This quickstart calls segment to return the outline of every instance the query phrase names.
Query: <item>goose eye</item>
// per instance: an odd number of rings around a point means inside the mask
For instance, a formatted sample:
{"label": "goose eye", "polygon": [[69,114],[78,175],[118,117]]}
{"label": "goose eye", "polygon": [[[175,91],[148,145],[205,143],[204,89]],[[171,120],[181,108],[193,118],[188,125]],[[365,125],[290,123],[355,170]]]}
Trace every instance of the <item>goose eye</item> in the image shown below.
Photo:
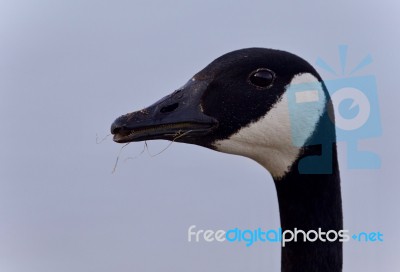
{"label": "goose eye", "polygon": [[263,68],[259,69],[258,69],[250,74],[249,79],[248,79],[251,84],[257,87],[262,88],[267,88],[271,86],[274,80],[275,76],[273,72],[267,69]]}

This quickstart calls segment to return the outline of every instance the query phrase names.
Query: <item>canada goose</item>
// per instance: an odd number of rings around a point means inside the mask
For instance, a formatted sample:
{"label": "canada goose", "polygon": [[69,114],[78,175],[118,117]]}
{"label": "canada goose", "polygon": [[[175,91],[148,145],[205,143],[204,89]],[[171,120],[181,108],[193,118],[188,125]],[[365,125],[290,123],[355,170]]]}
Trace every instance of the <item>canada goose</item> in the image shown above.
{"label": "canada goose", "polygon": [[[115,120],[111,127],[115,142],[120,143],[162,139],[198,145],[222,152],[245,156],[255,160],[270,172],[275,182],[279,203],[282,230],[308,230],[337,231],[342,230],[343,222],[339,172],[335,139],[335,129],[329,94],[320,76],[312,66],[300,57],[284,51],[259,48],[249,48],[231,52],[219,57],[190,79],[184,86],[145,109],[123,115]],[[332,242],[325,241],[305,242],[301,240],[289,243],[282,247],[281,271],[342,271],[342,242],[337,239]],[[299,94],[295,94],[296,102],[291,101],[293,87],[303,85],[307,87]],[[303,105],[296,107],[297,102]]]}

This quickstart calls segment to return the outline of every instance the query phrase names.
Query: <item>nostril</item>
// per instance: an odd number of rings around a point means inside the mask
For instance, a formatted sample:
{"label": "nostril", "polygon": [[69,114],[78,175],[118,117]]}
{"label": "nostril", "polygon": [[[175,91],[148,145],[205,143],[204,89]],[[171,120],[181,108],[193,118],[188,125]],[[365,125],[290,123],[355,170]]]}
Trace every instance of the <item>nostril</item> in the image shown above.
{"label": "nostril", "polygon": [[175,103],[167,106],[162,107],[160,111],[161,113],[165,113],[174,111],[177,107],[178,109],[179,103]]}

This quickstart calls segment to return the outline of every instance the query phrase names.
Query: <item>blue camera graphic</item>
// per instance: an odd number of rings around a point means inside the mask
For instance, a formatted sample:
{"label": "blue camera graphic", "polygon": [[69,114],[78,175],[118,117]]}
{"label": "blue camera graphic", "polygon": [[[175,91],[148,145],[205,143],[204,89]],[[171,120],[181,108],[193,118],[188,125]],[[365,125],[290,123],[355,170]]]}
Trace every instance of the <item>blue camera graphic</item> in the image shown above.
{"label": "blue camera graphic", "polygon": [[[350,76],[355,72],[372,62],[371,56],[367,56],[353,70],[348,76],[323,81],[329,93],[335,116],[336,139],[332,137],[333,133],[322,133],[306,143],[310,145],[321,145],[321,155],[304,157],[299,163],[299,172],[303,174],[328,174],[332,172],[332,145],[335,141],[346,142],[347,150],[347,168],[352,169],[378,169],[382,165],[379,156],[371,151],[359,150],[358,145],[360,140],[378,137],[382,134],[376,81],[374,76]],[[309,135],[301,126],[301,121],[298,112],[302,112],[302,118],[311,118],[310,122],[314,122],[315,112],[323,109],[327,100],[320,83],[313,81],[289,86],[287,92],[288,105],[292,134],[292,141],[295,146],[303,146]],[[343,74],[344,74],[347,52],[347,46],[340,46],[339,51]],[[334,70],[321,59],[317,59],[317,65],[331,73],[336,74]],[[320,124],[327,121],[332,124],[333,118],[329,113],[321,114]],[[325,126],[329,128],[334,126]]]}

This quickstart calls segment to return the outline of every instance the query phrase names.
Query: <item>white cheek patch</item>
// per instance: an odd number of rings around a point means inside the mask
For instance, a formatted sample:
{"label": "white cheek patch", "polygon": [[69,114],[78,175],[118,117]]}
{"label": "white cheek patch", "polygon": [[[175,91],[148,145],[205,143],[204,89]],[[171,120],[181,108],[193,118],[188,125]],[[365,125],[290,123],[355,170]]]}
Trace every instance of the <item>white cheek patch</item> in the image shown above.
{"label": "white cheek patch", "polygon": [[317,90],[311,90],[307,91],[303,91],[297,92],[295,94],[295,102],[298,103],[316,102],[319,101],[319,94]]}
{"label": "white cheek patch", "polygon": [[301,74],[295,76],[287,87],[284,95],[286,95],[288,100],[289,114],[290,118],[291,134],[293,144],[298,147],[302,147],[314,131],[324,111],[326,104],[326,98],[321,84],[312,74]]}
{"label": "white cheek patch", "polygon": [[271,174],[275,178],[281,178],[288,172],[291,166],[298,157],[302,147],[314,131],[323,112],[327,101],[320,82],[313,75],[306,73],[295,75],[290,83],[281,97],[267,113],[255,122],[251,123],[226,139],[217,141],[213,144],[218,151],[249,157],[264,166]]}

